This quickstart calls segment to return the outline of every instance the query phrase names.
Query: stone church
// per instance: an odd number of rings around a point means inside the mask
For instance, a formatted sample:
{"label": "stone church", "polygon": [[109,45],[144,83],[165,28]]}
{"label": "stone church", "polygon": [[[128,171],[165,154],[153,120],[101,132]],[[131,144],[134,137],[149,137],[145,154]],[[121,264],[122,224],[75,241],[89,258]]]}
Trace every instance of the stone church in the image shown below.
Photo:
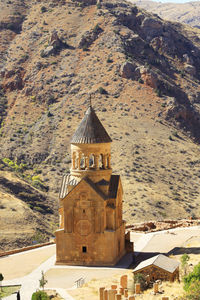
{"label": "stone church", "polygon": [[60,220],[60,227],[56,232],[56,264],[112,266],[116,264],[125,253],[125,221],[122,220],[122,199],[123,191],[120,176],[112,174],[111,161],[111,139],[103,126],[99,120],[91,104],[85,114],[78,128],[71,139],[71,156],[72,164],[70,174],[64,176],[62,182],[60,193],[60,206],[59,210]]}

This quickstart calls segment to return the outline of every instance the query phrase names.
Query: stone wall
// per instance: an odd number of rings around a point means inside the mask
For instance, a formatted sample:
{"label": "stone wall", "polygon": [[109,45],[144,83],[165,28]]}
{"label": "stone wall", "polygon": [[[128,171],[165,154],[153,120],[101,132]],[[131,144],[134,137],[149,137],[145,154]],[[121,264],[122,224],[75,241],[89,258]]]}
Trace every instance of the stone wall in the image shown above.
{"label": "stone wall", "polygon": [[139,270],[135,272],[133,272],[134,274],[135,275],[139,273],[144,275],[149,277],[149,281],[161,280],[168,281],[175,281],[173,280],[179,279],[179,268],[178,268],[172,273],[170,273],[160,268],[153,265],[149,266],[146,267],[146,268]]}
{"label": "stone wall", "polygon": [[36,244],[38,245],[29,246],[18,249],[10,250],[11,251],[2,252],[0,253],[0,257],[6,256],[18,253],[23,252],[30,250],[35,249],[49,245],[55,244],[55,242],[46,242],[48,243]]}

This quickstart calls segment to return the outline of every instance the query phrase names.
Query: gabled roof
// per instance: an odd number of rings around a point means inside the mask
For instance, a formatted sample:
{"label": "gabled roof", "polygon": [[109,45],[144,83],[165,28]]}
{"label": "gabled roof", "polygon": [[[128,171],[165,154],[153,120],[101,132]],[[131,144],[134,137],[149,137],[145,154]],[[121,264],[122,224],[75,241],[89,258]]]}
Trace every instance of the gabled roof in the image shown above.
{"label": "gabled roof", "polygon": [[112,142],[112,141],[105,129],[98,118],[92,106],[90,106],[87,110],[84,117],[81,122],[78,128],[74,134],[71,140],[71,143],[82,143],[86,144],[99,143],[108,143]]}
{"label": "gabled roof", "polygon": [[95,185],[96,184],[92,182],[88,177],[85,177],[83,178],[75,185],[74,186],[70,191],[70,192],[63,197],[63,199],[73,192],[79,185],[80,184],[84,182],[86,182],[100,197],[104,200],[108,199],[107,198],[107,196]]}
{"label": "gabled roof", "polygon": [[169,258],[166,256],[162,254],[160,254],[158,255],[141,262],[133,271],[133,273],[149,266],[154,265],[170,273],[172,273],[176,270],[180,263],[177,261],[173,259]]}
{"label": "gabled roof", "polygon": [[109,198],[114,199],[117,197],[117,193],[120,180],[120,175],[111,175],[109,189]]}
{"label": "gabled roof", "polygon": [[95,183],[93,183],[93,181],[87,177],[85,177],[84,180],[95,190],[98,195],[99,193],[99,196],[105,200],[107,200],[107,196],[101,191]]}
{"label": "gabled roof", "polygon": [[73,178],[74,179],[71,179],[71,175],[69,174],[65,174],[64,176],[63,174],[61,186],[59,194],[59,198],[62,199],[66,196],[67,192],[67,186],[70,185],[74,186],[77,185],[78,181]]}

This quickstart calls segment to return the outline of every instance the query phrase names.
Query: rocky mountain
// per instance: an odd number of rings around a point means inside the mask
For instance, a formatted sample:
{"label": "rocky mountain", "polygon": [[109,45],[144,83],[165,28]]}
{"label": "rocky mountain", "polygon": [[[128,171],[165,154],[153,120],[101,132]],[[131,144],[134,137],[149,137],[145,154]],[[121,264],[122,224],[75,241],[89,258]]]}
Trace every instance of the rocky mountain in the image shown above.
{"label": "rocky mountain", "polygon": [[195,1],[183,3],[171,3],[169,2],[165,3],[152,1],[144,0],[130,0],[131,3],[134,3],[139,7],[143,8],[148,11],[156,14],[160,16],[161,18],[177,22],[184,23],[191,26],[198,28],[200,28],[200,5],[199,1]]}
{"label": "rocky mountain", "polygon": [[[199,213],[200,185],[199,160],[200,124],[200,42],[198,29],[193,30],[188,26],[163,20],[159,17],[145,11],[126,1],[64,0],[28,1],[24,0],[12,1],[0,0],[0,72],[1,76],[0,105],[1,114],[0,143],[1,170],[17,174],[24,185],[33,186],[36,192],[42,191],[46,198],[42,202],[47,203],[52,215],[58,208],[58,193],[62,175],[70,169],[70,138],[78,125],[88,104],[90,93],[92,98],[92,103],[99,117],[113,140],[112,165],[114,171],[122,176],[124,191],[124,217],[129,224],[141,220],[170,218],[197,217]],[[26,207],[29,203],[29,212],[35,214],[34,206],[15,194],[15,198],[23,202]],[[2,185],[2,192],[12,196],[13,192]],[[9,224],[15,226],[10,214]],[[45,208],[41,214],[45,216]]]}

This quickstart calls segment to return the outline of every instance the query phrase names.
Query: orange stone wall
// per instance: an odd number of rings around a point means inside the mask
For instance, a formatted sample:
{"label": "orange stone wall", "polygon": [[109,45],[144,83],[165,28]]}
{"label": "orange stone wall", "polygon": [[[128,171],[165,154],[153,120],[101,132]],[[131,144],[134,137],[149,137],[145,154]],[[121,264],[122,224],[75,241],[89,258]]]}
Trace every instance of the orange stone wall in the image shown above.
{"label": "orange stone wall", "polygon": [[[60,229],[56,232],[57,264],[84,265],[114,265],[125,253],[125,223],[122,219],[122,188],[120,182],[116,199],[104,199],[83,180],[60,202],[61,207],[59,211],[60,215]],[[82,247],[86,247],[84,251]]]}

